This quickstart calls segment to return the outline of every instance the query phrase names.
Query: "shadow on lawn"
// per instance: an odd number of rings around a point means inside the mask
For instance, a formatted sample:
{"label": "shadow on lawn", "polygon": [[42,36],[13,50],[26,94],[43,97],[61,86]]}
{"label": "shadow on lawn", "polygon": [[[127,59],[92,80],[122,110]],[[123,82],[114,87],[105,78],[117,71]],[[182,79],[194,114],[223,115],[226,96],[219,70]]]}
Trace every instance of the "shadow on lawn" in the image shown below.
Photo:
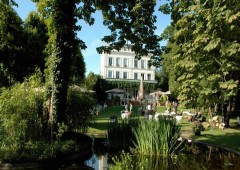
{"label": "shadow on lawn", "polygon": [[96,122],[98,123],[93,123],[95,124],[89,126],[92,128],[93,128],[103,131],[107,130],[108,124],[109,126],[109,122]]}
{"label": "shadow on lawn", "polygon": [[226,148],[230,148],[235,150],[239,152],[240,152],[240,147],[239,143],[240,139],[240,132],[236,132],[228,133],[228,132],[224,134],[216,134],[218,135],[212,134],[207,134],[203,133],[199,139],[199,141],[200,141],[215,145],[219,145]]}

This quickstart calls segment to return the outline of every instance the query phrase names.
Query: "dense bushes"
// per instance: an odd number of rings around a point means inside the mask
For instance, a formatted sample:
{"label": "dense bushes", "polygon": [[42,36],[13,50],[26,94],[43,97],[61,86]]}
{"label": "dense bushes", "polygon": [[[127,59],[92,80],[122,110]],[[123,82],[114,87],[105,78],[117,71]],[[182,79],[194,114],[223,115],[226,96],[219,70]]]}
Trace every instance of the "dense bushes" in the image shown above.
{"label": "dense bushes", "polygon": [[56,151],[58,152],[64,144],[60,141],[61,134],[68,130],[85,131],[89,124],[93,119],[92,111],[95,101],[91,94],[77,92],[73,90],[69,90],[66,113],[68,116],[66,122],[58,126],[58,134],[55,134],[57,140],[49,140],[50,132],[48,127],[50,123],[49,114],[45,100],[45,90],[41,84],[39,78],[33,77],[21,84],[16,84],[8,89],[1,89],[0,94],[0,160],[7,159],[14,159],[14,157],[24,157],[27,155],[33,158],[38,157],[39,160],[42,157],[54,155]]}
{"label": "dense bushes", "polygon": [[28,82],[21,84],[17,84],[11,88],[3,91],[0,96],[0,126],[2,130],[1,136],[4,136],[4,142],[14,143],[25,142],[31,140],[37,140],[40,138],[42,130],[42,124],[43,118],[42,120],[43,110],[43,90],[39,88],[32,88]]}
{"label": "dense bushes", "polygon": [[25,146],[29,141],[35,141],[40,140],[42,136],[43,122],[42,115],[43,117],[43,102],[44,90],[40,88],[36,88],[34,85],[35,81],[31,82],[27,81],[21,84],[17,84],[8,89],[3,90],[0,96],[0,130],[1,128],[0,137],[0,145],[1,159],[6,157],[15,155],[19,155],[19,153]]}
{"label": "dense bushes", "polygon": [[89,93],[82,93],[82,92],[71,89],[70,88],[68,95],[67,101],[66,116],[68,118],[67,123],[68,124],[70,129],[80,130],[82,132],[86,132],[89,125],[94,119],[94,106],[96,102],[96,101],[93,94]]}

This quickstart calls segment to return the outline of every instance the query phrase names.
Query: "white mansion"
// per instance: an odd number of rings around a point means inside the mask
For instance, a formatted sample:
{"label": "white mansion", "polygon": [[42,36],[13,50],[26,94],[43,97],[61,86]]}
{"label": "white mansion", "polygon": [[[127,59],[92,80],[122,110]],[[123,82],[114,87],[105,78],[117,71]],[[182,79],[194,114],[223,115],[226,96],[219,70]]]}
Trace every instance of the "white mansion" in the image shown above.
{"label": "white mansion", "polygon": [[[147,84],[156,85],[157,81],[155,79],[155,67],[149,67],[148,64],[150,57],[144,56],[139,60],[135,58],[135,54],[131,49],[132,45],[125,45],[120,51],[114,50],[110,54],[104,53],[100,55],[100,74],[102,78],[108,80],[106,81],[128,82],[133,82],[140,83],[141,78],[141,74],[143,76],[143,80],[144,84]],[[139,87],[132,88],[126,87],[125,89],[127,93],[127,98],[133,98],[137,97]],[[147,98],[150,91],[147,89],[145,89],[146,98]]]}

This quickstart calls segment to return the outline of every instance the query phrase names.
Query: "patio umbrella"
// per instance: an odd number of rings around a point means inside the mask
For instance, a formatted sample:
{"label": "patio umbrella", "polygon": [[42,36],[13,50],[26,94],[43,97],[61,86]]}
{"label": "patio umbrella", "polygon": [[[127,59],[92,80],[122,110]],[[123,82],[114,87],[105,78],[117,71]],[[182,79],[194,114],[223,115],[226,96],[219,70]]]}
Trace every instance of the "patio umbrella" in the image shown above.
{"label": "patio umbrella", "polygon": [[156,91],[149,94],[150,95],[154,96],[157,95],[161,95],[165,92],[160,91]]}
{"label": "patio umbrella", "polygon": [[121,89],[115,89],[117,88],[105,91],[107,93],[125,93],[125,91]]}
{"label": "patio umbrella", "polygon": [[156,91],[149,94],[150,95],[154,96],[157,95],[168,95],[172,93],[169,91],[165,92],[158,90],[160,91]]}
{"label": "patio umbrella", "polygon": [[138,97],[137,95],[138,100],[143,100],[145,98],[144,89],[143,81],[143,77],[141,74],[141,80],[138,92]]}
{"label": "patio umbrella", "polygon": [[163,94],[168,95],[172,93],[169,91],[165,91],[167,92],[163,92]]}

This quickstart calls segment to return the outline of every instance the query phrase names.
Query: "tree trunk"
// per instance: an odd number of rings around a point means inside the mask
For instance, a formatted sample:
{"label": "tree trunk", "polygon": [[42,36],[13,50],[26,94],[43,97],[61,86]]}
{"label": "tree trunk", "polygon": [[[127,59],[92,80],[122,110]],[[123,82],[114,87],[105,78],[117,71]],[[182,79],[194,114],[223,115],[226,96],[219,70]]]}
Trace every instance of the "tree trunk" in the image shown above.
{"label": "tree trunk", "polygon": [[53,25],[55,32],[55,40],[54,44],[55,49],[55,53],[53,52],[55,56],[53,72],[53,76],[52,99],[52,117],[56,116],[56,123],[66,123],[67,119],[66,120],[65,113],[68,88],[70,77],[70,72],[72,56],[76,55],[77,49],[79,44],[77,40],[75,35],[74,28],[76,24],[75,15],[76,6],[75,1],[61,0],[63,1],[55,1],[54,8],[53,21]]}

